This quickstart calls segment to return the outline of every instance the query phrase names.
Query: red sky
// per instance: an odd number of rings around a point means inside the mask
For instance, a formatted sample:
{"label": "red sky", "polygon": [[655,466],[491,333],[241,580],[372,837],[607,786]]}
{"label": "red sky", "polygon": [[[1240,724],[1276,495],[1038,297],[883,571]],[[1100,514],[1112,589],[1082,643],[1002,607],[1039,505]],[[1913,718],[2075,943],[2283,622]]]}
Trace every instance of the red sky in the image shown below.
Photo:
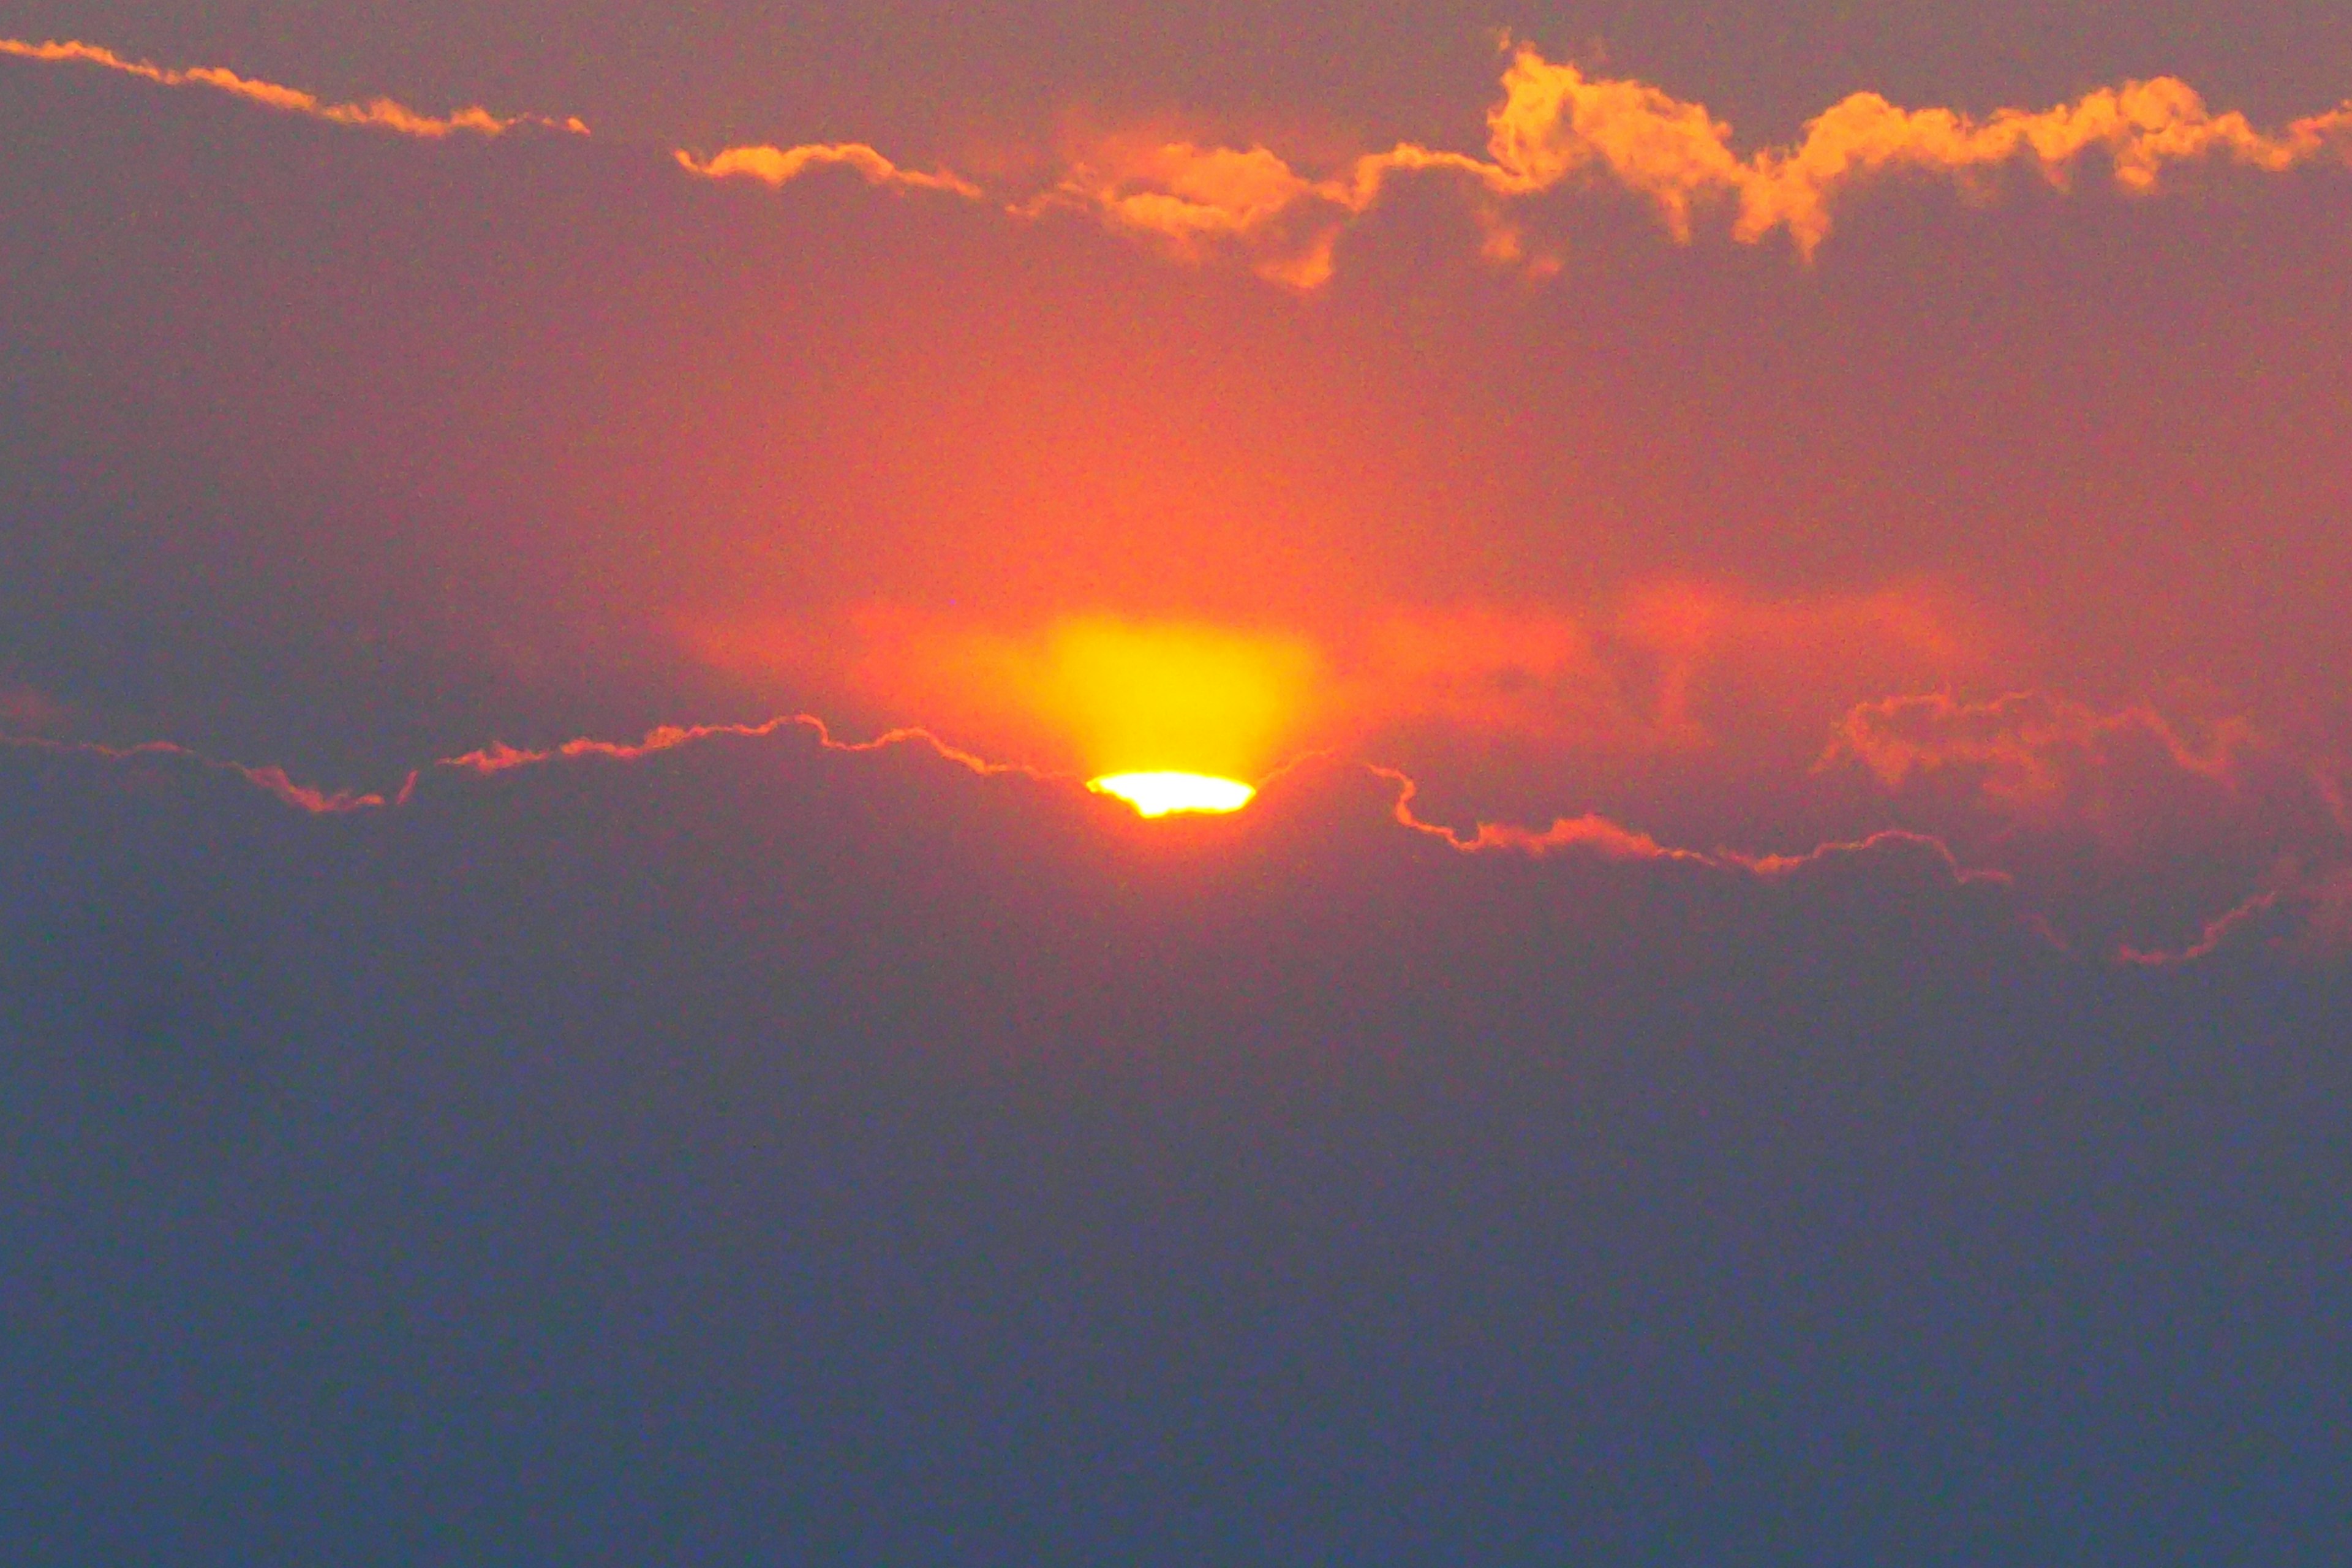
{"label": "red sky", "polygon": [[[89,740],[173,739],[355,787],[478,743],[811,710],[857,730],[918,723],[982,753],[1062,769],[1177,764],[1255,776],[1308,748],[1410,768],[1445,818],[1531,823],[1597,811],[1664,841],[1780,854],[1894,826],[1938,833],[2013,873],[2054,833],[2104,885],[2156,856],[2180,901],[2137,934],[2176,937],[2339,856],[2347,546],[2346,319],[2352,120],[2321,99],[2253,120],[2182,79],[2081,84],[2063,100],[1897,105],[1866,95],[1817,103],[1777,141],[1746,135],[1687,89],[1492,39],[1451,140],[1388,143],[1309,90],[1286,122],[1085,104],[1010,142],[942,140],[877,110],[869,146],[778,134],[765,153],[563,126],[594,101],[394,103],[262,80],[248,63],[52,50],[4,62],[18,137],[10,269],[26,301],[9,344],[25,418],[9,465],[35,507],[101,518],[97,533],[23,542],[42,584],[11,661],[16,686]],[[1842,742],[1874,703],[1916,715],[1916,762],[1891,771]],[[1999,751],[2036,755],[2031,790],[2002,781],[1977,733],[2023,712],[2082,716],[2000,733]],[[1178,649],[1152,700],[1135,649]],[[93,640],[79,631],[100,602],[140,606]],[[227,673],[239,664],[294,669],[295,690]]]}

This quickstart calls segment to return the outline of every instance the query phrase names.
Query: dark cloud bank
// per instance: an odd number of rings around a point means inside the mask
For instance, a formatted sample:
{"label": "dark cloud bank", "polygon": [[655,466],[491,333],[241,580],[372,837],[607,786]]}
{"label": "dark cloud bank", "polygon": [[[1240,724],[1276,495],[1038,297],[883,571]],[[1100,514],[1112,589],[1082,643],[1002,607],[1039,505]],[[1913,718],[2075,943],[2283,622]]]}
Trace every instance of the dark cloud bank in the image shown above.
{"label": "dark cloud bank", "polygon": [[5,772],[6,1288],[5,1537],[11,1560],[1204,1562],[2313,1563],[2343,1551],[2347,1153],[2340,979],[2246,954],[2175,973],[2064,959],[2019,925],[2006,893],[1900,846],[1767,879],[1660,862],[1464,854],[1394,826],[1388,788],[1355,768],[1306,768],[1237,818],[1146,826],[1068,785],[973,773],[916,745],[844,754],[795,730],[658,753],[425,778],[405,807],[318,816],[174,759],[11,753]]}

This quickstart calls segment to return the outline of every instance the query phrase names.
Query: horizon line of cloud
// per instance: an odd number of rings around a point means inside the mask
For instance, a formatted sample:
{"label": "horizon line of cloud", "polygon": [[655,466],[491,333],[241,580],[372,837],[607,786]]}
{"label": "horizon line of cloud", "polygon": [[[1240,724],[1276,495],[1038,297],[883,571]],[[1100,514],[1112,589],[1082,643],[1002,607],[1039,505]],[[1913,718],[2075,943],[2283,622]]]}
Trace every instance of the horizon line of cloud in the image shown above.
{"label": "horizon line of cloud", "polygon": [[657,726],[634,743],[580,737],[547,748],[519,748],[499,742],[412,768],[391,794],[347,788],[331,791],[297,782],[278,763],[254,765],[216,758],[180,742],[154,740],[121,746],[36,735],[0,734],[0,751],[84,757],[116,764],[162,759],[241,781],[292,808],[318,816],[394,809],[414,802],[424,776],[443,771],[485,777],[517,769],[592,758],[633,762],[700,742],[719,739],[761,739],[797,728],[811,731],[821,751],[868,753],[907,744],[925,745],[940,758],[982,776],[1016,774],[1045,781],[1076,778],[1022,763],[998,763],[956,746],[921,726],[898,726],[865,741],[838,741],[822,717],[803,712],[775,717],[763,722]]}
{"label": "horizon line of cloud", "polygon": [[[710,740],[762,739],[797,729],[812,733],[820,752],[864,754],[913,743],[980,777],[1016,775],[1045,783],[1078,783],[1080,775],[1019,763],[998,763],[956,746],[922,726],[898,726],[866,741],[839,741],[817,715],[798,712],[759,722],[657,726],[635,742],[580,737],[544,748],[517,748],[499,742],[411,769],[394,791],[328,790],[297,782],[279,764],[252,765],[219,759],[171,741],[147,741],[125,747],[39,736],[0,735],[0,750],[129,764],[155,759],[240,782],[291,809],[314,816],[341,817],[401,809],[416,801],[422,780],[434,771],[488,777],[510,771],[590,759],[632,763]],[[1421,817],[1412,809],[1420,784],[1403,770],[1360,759],[1350,763],[1396,789],[1388,816],[1401,828],[1466,856],[1514,855],[1536,861],[1568,851],[1607,862],[1679,865],[1770,884],[1784,884],[1815,868],[1867,857],[1923,856],[1935,875],[1954,889],[1986,886],[2011,895],[2011,914],[2020,928],[2062,955],[2080,952],[2041,912],[2016,902],[2017,879],[2007,870],[1965,865],[1943,837],[1907,828],[1884,828],[1857,839],[1823,842],[1802,854],[1752,854],[1723,847],[1706,851],[1672,846],[1599,813],[1558,817],[1546,828],[1480,820],[1470,834]],[[2197,939],[2178,949],[2143,948],[2124,942],[2103,955],[2106,964],[2127,970],[2172,969],[2254,944],[2315,962],[2352,947],[2352,868],[2336,867],[2315,876],[2295,872],[2205,922]],[[1317,751],[1290,760],[1260,781],[1267,785],[1313,757],[1334,754]],[[2273,935],[2269,927],[2299,913],[2293,929]]]}

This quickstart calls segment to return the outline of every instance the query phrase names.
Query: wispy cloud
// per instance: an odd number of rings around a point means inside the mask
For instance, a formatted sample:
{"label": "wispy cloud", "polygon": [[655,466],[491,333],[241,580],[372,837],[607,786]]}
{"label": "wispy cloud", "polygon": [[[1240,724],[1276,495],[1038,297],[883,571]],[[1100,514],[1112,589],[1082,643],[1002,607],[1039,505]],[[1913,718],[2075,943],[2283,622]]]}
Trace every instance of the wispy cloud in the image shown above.
{"label": "wispy cloud", "polygon": [[724,740],[762,739],[795,730],[812,733],[823,750],[839,752],[869,752],[911,744],[927,750],[981,776],[1016,774],[1042,779],[1071,777],[1020,763],[996,763],[945,742],[927,729],[915,726],[896,727],[863,742],[836,740],[823,718],[803,713],[777,717],[755,725],[726,724],[658,727],[634,742],[578,738],[544,749],[523,749],[499,743],[435,762],[435,770],[479,775],[590,759],[631,762],[698,743]]}
{"label": "wispy cloud", "polygon": [[763,144],[730,147],[704,160],[683,149],[673,153],[677,163],[692,174],[711,179],[747,178],[778,188],[814,170],[846,167],[875,186],[940,192],[976,199],[983,198],[981,188],[952,174],[912,171],[902,168],[864,142],[803,144],[784,148]]}
{"label": "wispy cloud", "polygon": [[278,764],[252,765],[216,758],[176,742],[153,741],[125,746],[22,735],[0,735],[0,755],[43,757],[130,768],[164,766],[237,781],[296,810],[320,816],[387,810],[412,803],[423,779],[433,774],[486,777],[515,771],[595,760],[632,763],[689,746],[725,740],[758,740],[793,731],[810,733],[824,751],[854,754],[914,745],[982,776],[1015,774],[1045,780],[1076,778],[1020,763],[998,763],[957,747],[919,727],[898,727],[865,741],[836,740],[824,720],[805,713],[773,718],[761,723],[663,726],[631,742],[581,737],[544,748],[520,748],[498,742],[414,769],[390,792],[323,788],[298,782]]}
{"label": "wispy cloud", "polygon": [[389,98],[381,97],[360,101],[331,102],[299,89],[249,78],[218,67],[167,68],[122,57],[105,47],[70,40],[39,42],[0,37],[0,55],[44,62],[82,64],[122,73],[166,87],[195,86],[217,90],[258,106],[330,122],[436,140],[462,132],[491,138],[525,125],[586,134],[587,127],[576,118],[555,119],[531,114],[499,117],[476,106],[441,116],[422,113]]}
{"label": "wispy cloud", "polygon": [[19,735],[0,737],[0,754],[79,760],[117,766],[176,768],[240,782],[291,808],[314,816],[339,816],[382,809],[407,799],[414,788],[414,773],[393,797],[372,792],[324,789],[297,782],[281,766],[255,766],[214,758],[175,742],[151,741],[126,747]]}
{"label": "wispy cloud", "polygon": [[[2136,963],[2176,963],[2253,942],[2305,954],[2340,948],[2352,876],[2352,832],[2338,770],[2233,714],[2189,724],[2140,701],[2105,710],[2044,691],[2021,691],[1977,702],[1937,692],[1862,703],[1839,722],[1816,772],[1864,771],[1912,818],[2013,872],[2041,906],[2067,911],[2062,922],[2092,937],[2103,932],[2118,956]],[[2224,909],[2200,922],[2182,910]]]}

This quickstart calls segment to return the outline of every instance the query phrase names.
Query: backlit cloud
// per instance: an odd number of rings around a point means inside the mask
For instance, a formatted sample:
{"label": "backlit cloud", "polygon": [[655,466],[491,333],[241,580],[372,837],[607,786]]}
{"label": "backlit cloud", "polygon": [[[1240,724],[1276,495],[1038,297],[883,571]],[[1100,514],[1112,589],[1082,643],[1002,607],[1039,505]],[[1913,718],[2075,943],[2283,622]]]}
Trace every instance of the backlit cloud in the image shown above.
{"label": "backlit cloud", "polygon": [[[1270,279],[1307,290],[1329,280],[1340,235],[1373,210],[1396,179],[1426,176],[1450,181],[1467,202],[1488,260],[1541,274],[1555,259],[1528,245],[1516,209],[1558,190],[1613,189],[1646,201],[1674,239],[1689,242],[1703,214],[1719,212],[1732,238],[1749,245],[1780,234],[1807,258],[1831,235],[1836,206],[1875,182],[1904,174],[1946,180],[1970,193],[1988,193],[2004,171],[2024,170],[2062,190],[2095,158],[2126,192],[2150,194],[2175,166],[2211,163],[2276,174],[2310,164],[2352,163],[2352,102],[2264,132],[2237,111],[2214,111],[2189,83],[2168,76],[2097,89],[2069,103],[1974,117],[1948,108],[1906,109],[1872,91],[1851,94],[1811,120],[1797,142],[1740,151],[1732,128],[1704,106],[1639,80],[1597,77],[1522,45],[1512,53],[1478,154],[1404,142],[1316,173],[1263,145],[1230,146],[1118,134],[1067,152],[1038,189],[1003,189],[949,170],[910,171],[866,142],[736,145],[708,155],[677,150],[676,163],[698,178],[751,180],[779,188],[819,169],[847,168],[876,187],[930,191],[996,205],[1023,216],[1073,210],[1189,261],[1232,255]],[[433,117],[385,98],[341,104],[214,66],[167,69],[84,43],[0,39],[0,55],[101,67],[167,86],[202,85],[279,111],[433,139],[461,131],[491,136],[527,123],[585,132],[578,119],[493,115],[478,107]]]}
{"label": "backlit cloud", "polygon": [[2234,714],[2192,724],[2137,703],[2108,710],[2045,692],[2020,692],[1976,703],[1936,693],[1864,703],[1841,721],[1817,770],[1864,769],[1912,820],[1933,828],[1969,853],[2008,869],[2061,927],[2137,962],[2200,955],[2248,941],[2328,948],[2352,850],[2342,783],[2336,771]]}
{"label": "backlit cloud", "polygon": [[1320,177],[1309,177],[1262,145],[1241,150],[1173,142],[1142,149],[1110,143],[1067,172],[1055,195],[1118,228],[1156,236],[1189,256],[1217,241],[1239,247],[1265,276],[1308,289],[1328,279],[1338,235],[1373,207],[1394,177],[1432,173],[1454,177],[1471,197],[1490,260],[1542,266],[1527,253],[1509,206],[1564,187],[1607,186],[1646,199],[1675,239],[1689,242],[1700,212],[1720,209],[1735,239],[1751,245],[1780,232],[1807,258],[1829,237],[1837,202],[1879,179],[1907,173],[1942,178],[1979,192],[2003,169],[2024,168],[2062,190],[2088,158],[2102,156],[2123,189],[2147,195],[2176,165],[2214,161],[2271,173],[2352,159],[2352,102],[2265,133],[2237,111],[2213,112],[2191,86],[2172,77],[2123,83],[2042,110],[2004,109],[1980,120],[1947,108],[1905,109],[1873,92],[1853,93],[1811,121],[1798,143],[1739,152],[1731,127],[1702,106],[1641,81],[1597,78],[1522,46],[1503,75],[1503,98],[1490,110],[1485,158],[1404,142]]}
{"label": "backlit cloud", "polygon": [[125,747],[25,736],[0,736],[0,755],[35,763],[62,762],[92,763],[133,773],[155,768],[236,780],[293,809],[313,816],[336,816],[380,810],[408,797],[415,775],[394,795],[343,789],[327,790],[295,781],[284,768],[274,764],[256,766],[209,757],[184,745],[156,740]]}
{"label": "backlit cloud", "polygon": [[441,116],[422,113],[385,96],[355,102],[328,102],[305,90],[246,77],[216,66],[171,68],[125,58],[105,47],[70,40],[37,42],[0,37],[0,54],[40,62],[85,64],[136,77],[166,87],[201,86],[258,106],[337,124],[358,126],[436,141],[463,132],[492,138],[521,126],[533,126],[587,134],[587,127],[577,118],[556,119],[531,114],[499,117],[476,105]]}
{"label": "backlit cloud", "polygon": [[845,167],[876,186],[937,191],[977,199],[982,194],[977,186],[951,174],[904,170],[866,144],[850,142],[806,144],[785,148],[761,144],[730,147],[705,160],[681,149],[673,154],[679,165],[692,174],[711,179],[745,178],[781,187],[812,170]]}
{"label": "backlit cloud", "polygon": [[[2166,870],[2147,845],[2089,874],[2096,888],[2058,877],[2019,844],[1892,826],[1794,853],[1681,846],[1599,811],[1559,816],[1540,826],[1480,818],[1465,830],[1419,816],[1420,781],[1402,770],[1376,762],[1303,756],[1264,775],[1265,788],[1315,802],[1316,811],[1341,810],[1329,781],[1360,766],[1391,792],[1388,814],[1399,829],[1468,856],[1671,868],[1740,882],[1781,883],[1832,877],[1898,889],[1927,887],[1995,896],[2021,933],[2094,961],[2166,968],[2252,949],[2305,963],[2331,963],[2352,944],[2352,863],[2320,847],[2273,856],[2247,892],[2226,904],[2195,901],[2211,893],[2211,879],[2175,878],[2163,905],[2152,912],[2129,887],[2126,914],[2102,913],[2096,895]],[[168,742],[124,747],[23,737],[0,739],[0,756],[21,767],[95,769],[144,789],[176,777],[227,779],[305,816],[337,818],[409,808],[430,779],[457,782],[583,763],[631,764],[706,745],[802,737],[818,754],[856,755],[911,747],[979,777],[1017,775],[1083,799],[1083,774],[990,759],[914,726],[893,729],[864,741],[840,741],[818,717],[794,713],[754,724],[666,725],[631,742],[584,737],[538,749],[495,744],[428,763],[385,790],[325,789],[294,780],[283,767],[229,763]],[[2148,932],[2180,931],[2169,942]],[[1081,626],[1079,642],[1102,631]]]}
{"label": "backlit cloud", "polygon": [[1853,93],[1809,122],[1800,142],[1741,154],[1732,145],[1732,130],[1703,108],[1643,83],[1588,78],[1573,64],[1550,62],[1523,47],[1504,78],[1506,99],[1489,114],[1490,148],[1502,190],[1535,192],[1584,174],[1601,175],[1652,202],[1676,237],[1690,237],[1695,209],[1718,202],[1732,210],[1734,237],[1751,243],[1781,230],[1807,255],[1829,235],[1836,199],[1872,180],[1907,170],[1969,184],[2008,166],[2024,166],[2062,189],[2084,158],[2100,153],[2126,190],[2151,192],[2170,166],[2211,160],[2276,173],[2321,160],[2342,162],[2352,153],[2352,102],[2266,134],[2236,112],[2214,113],[2189,84],[2168,77],[2095,89],[2073,102],[2040,110],[2004,109],[1979,120],[1946,108],[1906,110],[1873,92]]}

